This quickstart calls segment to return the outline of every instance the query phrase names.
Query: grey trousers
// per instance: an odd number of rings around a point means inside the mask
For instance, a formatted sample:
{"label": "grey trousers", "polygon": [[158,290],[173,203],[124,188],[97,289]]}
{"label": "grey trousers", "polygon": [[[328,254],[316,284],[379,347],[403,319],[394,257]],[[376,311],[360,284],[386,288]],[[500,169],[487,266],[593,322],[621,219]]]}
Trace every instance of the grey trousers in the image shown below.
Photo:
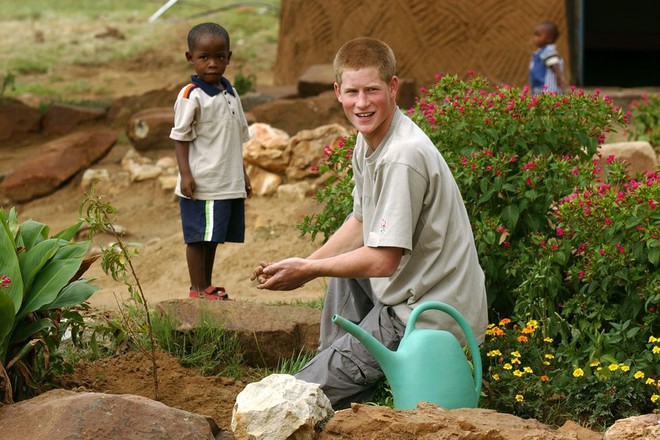
{"label": "grey trousers", "polygon": [[369,279],[350,279],[332,278],[329,283],[322,314],[319,346],[317,355],[293,376],[309,383],[319,383],[335,410],[349,407],[352,402],[364,402],[373,396],[376,384],[384,375],[379,365],[369,351],[354,337],[333,323],[332,316],[337,314],[357,324],[372,335],[391,350],[395,350],[398,346],[405,329],[390,307],[383,305],[374,297]]}

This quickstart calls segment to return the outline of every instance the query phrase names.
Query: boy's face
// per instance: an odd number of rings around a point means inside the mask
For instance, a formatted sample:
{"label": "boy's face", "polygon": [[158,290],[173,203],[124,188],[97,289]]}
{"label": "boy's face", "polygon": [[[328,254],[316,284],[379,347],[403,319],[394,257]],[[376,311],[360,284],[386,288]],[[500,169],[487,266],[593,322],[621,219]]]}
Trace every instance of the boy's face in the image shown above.
{"label": "boy's face", "polygon": [[542,25],[539,25],[534,28],[533,37],[533,41],[535,46],[539,48],[552,43],[552,39],[550,30],[546,27]]}
{"label": "boy's face", "polygon": [[378,69],[373,66],[356,70],[347,70],[342,73],[342,85],[335,83],[335,90],[337,98],[342,105],[345,113],[352,125],[361,133],[371,148],[375,149],[388,131],[396,106],[395,100],[398,87],[398,79],[395,75],[388,83],[381,79]]}
{"label": "boy's face", "polygon": [[228,64],[229,64],[232,53],[227,46],[226,40],[221,36],[210,34],[200,36],[191,52],[186,52],[186,58],[199,77],[206,82],[212,84],[220,84],[220,78],[224,73]]}

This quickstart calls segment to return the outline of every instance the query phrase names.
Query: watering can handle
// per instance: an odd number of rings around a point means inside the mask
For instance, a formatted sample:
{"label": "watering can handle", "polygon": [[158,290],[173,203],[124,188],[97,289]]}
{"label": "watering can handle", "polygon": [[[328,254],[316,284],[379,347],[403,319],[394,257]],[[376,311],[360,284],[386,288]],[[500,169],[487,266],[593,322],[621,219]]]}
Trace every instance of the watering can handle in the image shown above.
{"label": "watering can handle", "polygon": [[482,375],[482,366],[480,353],[478,344],[471,328],[465,319],[457,309],[447,304],[436,301],[427,301],[414,308],[409,317],[407,325],[404,334],[404,338],[414,329],[417,318],[423,312],[430,309],[440,310],[448,314],[455,319],[465,334],[472,357],[474,372],[475,392],[478,397],[481,393]]}

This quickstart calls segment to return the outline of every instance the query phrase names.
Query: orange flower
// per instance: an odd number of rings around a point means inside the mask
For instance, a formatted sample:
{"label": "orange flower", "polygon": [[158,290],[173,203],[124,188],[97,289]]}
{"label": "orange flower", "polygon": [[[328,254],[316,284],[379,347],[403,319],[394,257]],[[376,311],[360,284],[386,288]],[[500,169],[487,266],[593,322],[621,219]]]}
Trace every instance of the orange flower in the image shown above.
{"label": "orange flower", "polygon": [[502,326],[507,324],[511,322],[512,321],[508,318],[506,318],[502,319],[499,323],[499,325],[503,325]]}
{"label": "orange flower", "polygon": [[542,375],[541,378],[542,381],[545,382],[549,380],[549,377],[546,375]]}
{"label": "orange flower", "polygon": [[522,335],[517,338],[518,342],[524,343],[528,341],[528,338],[526,336]]}

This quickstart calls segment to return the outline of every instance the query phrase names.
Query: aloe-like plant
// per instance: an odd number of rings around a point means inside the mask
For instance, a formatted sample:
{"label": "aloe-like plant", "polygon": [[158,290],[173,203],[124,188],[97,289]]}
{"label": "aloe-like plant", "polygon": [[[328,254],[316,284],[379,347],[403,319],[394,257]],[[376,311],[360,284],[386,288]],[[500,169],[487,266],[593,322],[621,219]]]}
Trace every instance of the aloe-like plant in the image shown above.
{"label": "aloe-like plant", "polygon": [[56,234],[49,237],[50,227],[31,219],[20,224],[14,208],[7,214],[0,209],[0,273],[5,281],[0,292],[0,402],[12,402],[15,397],[29,394],[30,390],[38,388],[40,380],[46,378],[51,370],[51,360],[69,326],[79,326],[83,321],[73,308],[85,302],[99,287],[88,284],[91,280],[80,278],[95,258],[85,258],[90,241],[75,242],[74,238],[83,223],[79,222]]}

